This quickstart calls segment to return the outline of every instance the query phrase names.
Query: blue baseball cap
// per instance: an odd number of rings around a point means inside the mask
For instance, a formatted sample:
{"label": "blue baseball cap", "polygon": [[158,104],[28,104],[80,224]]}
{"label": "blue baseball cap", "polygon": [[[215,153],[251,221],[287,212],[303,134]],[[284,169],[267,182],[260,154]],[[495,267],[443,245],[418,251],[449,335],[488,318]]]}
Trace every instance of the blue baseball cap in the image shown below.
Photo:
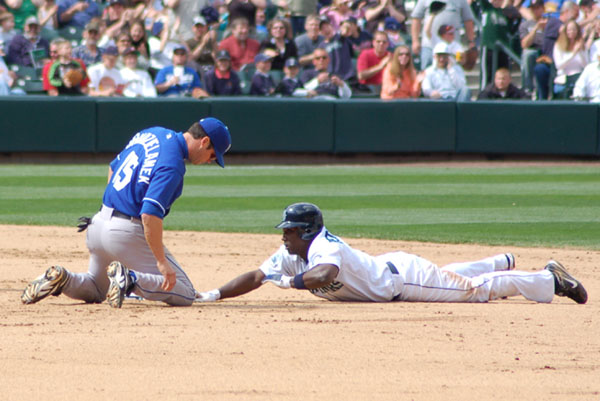
{"label": "blue baseball cap", "polygon": [[199,123],[210,139],[216,154],[216,161],[221,167],[225,168],[223,157],[226,152],[231,148],[231,136],[228,127],[218,119],[211,117],[200,119]]}

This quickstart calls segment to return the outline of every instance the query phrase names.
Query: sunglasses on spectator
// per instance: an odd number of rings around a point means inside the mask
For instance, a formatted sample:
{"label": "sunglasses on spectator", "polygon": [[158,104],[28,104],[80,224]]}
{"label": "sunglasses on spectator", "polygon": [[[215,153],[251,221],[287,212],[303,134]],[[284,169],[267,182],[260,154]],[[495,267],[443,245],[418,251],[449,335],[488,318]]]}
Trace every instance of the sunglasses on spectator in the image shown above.
{"label": "sunglasses on spectator", "polygon": [[329,57],[327,56],[317,56],[313,58],[316,60],[326,59]]}
{"label": "sunglasses on spectator", "polygon": [[398,55],[401,56],[403,55],[410,56],[410,53],[406,52],[399,52]]}

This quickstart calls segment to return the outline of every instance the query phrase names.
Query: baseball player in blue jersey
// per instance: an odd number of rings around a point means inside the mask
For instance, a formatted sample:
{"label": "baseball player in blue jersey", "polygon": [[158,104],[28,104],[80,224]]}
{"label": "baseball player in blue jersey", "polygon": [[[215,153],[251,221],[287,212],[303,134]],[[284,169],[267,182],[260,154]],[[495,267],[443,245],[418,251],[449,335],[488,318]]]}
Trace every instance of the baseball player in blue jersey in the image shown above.
{"label": "baseball player in blue jersey", "polygon": [[333,301],[367,301],[378,302],[401,301],[434,302],[481,302],[519,295],[536,302],[551,302],[554,295],[566,296],[581,304],[587,302],[587,293],[582,284],[569,274],[559,262],[549,261],[543,270],[533,272],[515,271],[515,259],[511,253],[497,255],[473,262],[454,263],[440,268],[426,259],[403,252],[394,252],[373,256],[352,248],[341,239],[327,230],[323,223],[322,213],[317,206],[309,203],[297,203],[287,207],[283,214],[283,220],[275,227],[283,230],[283,245],[257,269],[243,274],[218,289],[196,294],[199,302],[208,302],[241,295],[258,288],[267,281],[283,288],[293,288],[310,291],[313,295]]}
{"label": "baseball player in blue jersey", "polygon": [[84,217],[79,231],[87,229],[87,246],[90,253],[88,273],[73,273],[60,266],[53,266],[26,287],[21,297],[23,303],[28,304],[37,302],[48,296],[61,294],[90,303],[100,303],[106,298],[111,307],[120,308],[125,296],[132,292],[146,299],[165,302],[170,305],[184,306],[192,304],[195,298],[195,291],[192,284],[177,261],[163,244],[163,218],[168,214],[173,203],[182,193],[186,159],[194,165],[215,162],[224,168],[223,157],[232,144],[228,128],[219,120],[214,118],[205,118],[193,124],[184,134],[160,127],[148,128],[135,134],[123,151],[110,164],[108,178],[101,209],[91,220]]}

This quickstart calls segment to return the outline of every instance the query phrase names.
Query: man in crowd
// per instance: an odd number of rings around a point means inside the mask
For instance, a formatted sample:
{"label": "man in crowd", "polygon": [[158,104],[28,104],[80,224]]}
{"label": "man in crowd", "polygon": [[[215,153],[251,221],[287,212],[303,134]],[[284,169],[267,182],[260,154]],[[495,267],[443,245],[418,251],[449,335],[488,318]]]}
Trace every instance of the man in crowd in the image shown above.
{"label": "man in crowd", "polygon": [[422,91],[424,96],[431,99],[466,101],[470,100],[470,91],[466,84],[466,78],[464,72],[460,66],[455,63],[449,63],[450,57],[449,45],[444,42],[439,42],[434,49],[434,53],[435,59],[433,64],[425,70],[425,77],[422,84]]}
{"label": "man in crowd", "polygon": [[227,50],[230,55],[232,67],[235,71],[239,71],[242,66],[246,64],[253,63],[254,57],[258,54],[260,46],[259,42],[249,37],[249,32],[250,26],[247,20],[243,18],[239,18],[231,21],[231,27],[232,35],[221,41],[219,45],[219,50]]}

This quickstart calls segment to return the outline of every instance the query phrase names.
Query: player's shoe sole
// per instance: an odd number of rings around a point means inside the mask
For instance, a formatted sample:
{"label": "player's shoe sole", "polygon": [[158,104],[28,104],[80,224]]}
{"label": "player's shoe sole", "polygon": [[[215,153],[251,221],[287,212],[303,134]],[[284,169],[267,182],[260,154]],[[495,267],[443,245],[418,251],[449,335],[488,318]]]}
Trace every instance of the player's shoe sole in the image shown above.
{"label": "player's shoe sole", "polygon": [[22,293],[21,298],[22,303],[27,304],[33,304],[45,298],[50,295],[59,296],[69,277],[68,272],[66,269],[60,266],[52,266],[45,271],[45,273],[29,283]]}
{"label": "player's shoe sole", "polygon": [[573,300],[579,304],[586,304],[588,297],[587,292],[581,283],[567,272],[563,265],[551,259],[545,267],[545,269],[550,271],[554,275],[555,281],[555,294],[559,296],[565,296]]}
{"label": "player's shoe sole", "polygon": [[124,265],[117,261],[113,261],[107,268],[107,274],[110,281],[110,285],[107,294],[107,301],[110,306],[114,308],[121,308],[124,298],[130,290],[134,283],[131,278],[129,271]]}

